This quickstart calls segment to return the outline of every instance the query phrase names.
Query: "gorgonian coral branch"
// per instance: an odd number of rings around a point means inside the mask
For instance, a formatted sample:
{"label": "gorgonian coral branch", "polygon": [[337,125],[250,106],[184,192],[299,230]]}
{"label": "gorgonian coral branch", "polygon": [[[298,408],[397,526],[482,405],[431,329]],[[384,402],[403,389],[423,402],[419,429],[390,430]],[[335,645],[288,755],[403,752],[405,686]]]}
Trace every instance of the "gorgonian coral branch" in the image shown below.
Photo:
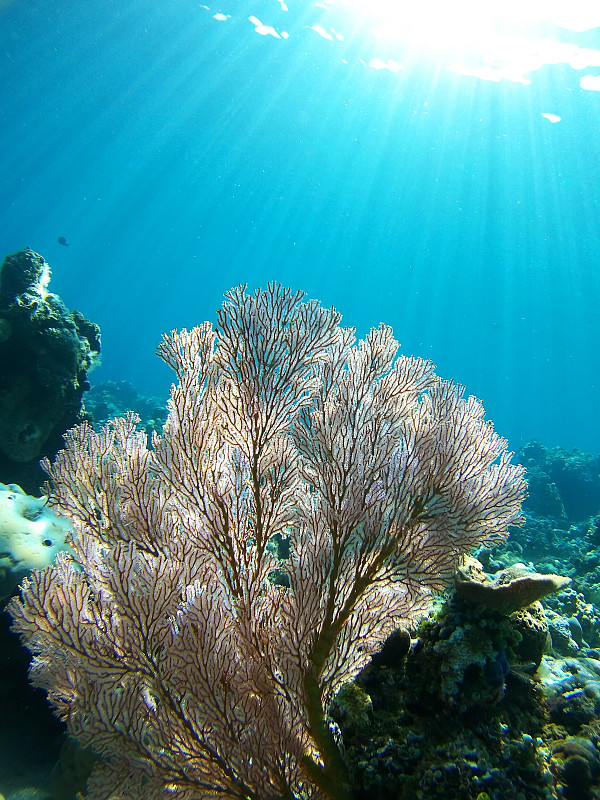
{"label": "gorgonian coral branch", "polygon": [[[353,331],[339,327],[340,315],[273,283],[266,290],[247,294],[243,286],[228,292],[215,329],[209,324],[164,336],[158,353],[176,372],[164,431],[148,444],[132,413],[96,432],[87,424],[68,432],[63,450],[48,469],[54,487],[51,502],[74,523],[73,553],[23,582],[21,598],[11,603],[14,627],[34,654],[31,675],[75,736],[102,756],[88,785],[88,800],[235,798],[242,800],[349,797],[340,756],[326,722],[327,706],[335,692],[358,672],[397,626],[414,626],[439,590],[446,588],[463,556],[483,543],[496,542],[521,521],[520,506],[526,490],[521,467],[511,464],[505,441],[485,422],[482,404],[436,376],[430,361],[400,356],[390,327],[382,325],[356,345]],[[290,548],[283,562],[274,556],[275,542]]]}

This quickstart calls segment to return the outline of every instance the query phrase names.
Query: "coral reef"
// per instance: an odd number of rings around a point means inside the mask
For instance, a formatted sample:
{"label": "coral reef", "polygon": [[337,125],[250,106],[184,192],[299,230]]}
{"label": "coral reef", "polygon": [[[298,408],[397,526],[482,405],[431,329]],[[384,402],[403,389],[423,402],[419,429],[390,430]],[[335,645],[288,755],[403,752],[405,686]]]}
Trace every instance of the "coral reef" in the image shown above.
{"label": "coral reef", "polygon": [[167,407],[166,398],[147,397],[140,395],[133,385],[129,382],[124,380],[118,382],[109,380],[98,384],[92,383],[90,389],[85,396],[85,410],[96,428],[107,423],[110,419],[124,414],[129,411],[133,411],[140,417],[140,426],[150,437],[153,432],[160,433],[167,417]]}
{"label": "coral reef", "polygon": [[[76,738],[102,756],[87,784],[89,800],[214,797],[343,799],[352,792],[326,711],[337,691],[360,671],[396,628],[415,626],[469,551],[504,540],[508,526],[519,524],[526,482],[476,400],[434,374],[430,361],[399,356],[391,330],[383,324],[355,345],[353,331],[339,327],[340,315],[275,284],[264,291],[230,290],[218,315],[218,335],[210,324],[164,337],[159,353],[177,374],[162,435],[153,435],[151,450],[132,413],[97,432],[87,423],[72,429],[49,471],[54,487],[53,504],[74,523],[73,556],[59,554],[56,564],[27,578],[10,608],[16,630],[34,654],[31,676]],[[509,641],[500,621],[488,662],[503,671]],[[289,558],[278,562],[268,545],[278,535],[289,542]],[[269,579],[276,567],[288,574],[287,588]],[[494,693],[501,693],[499,675],[485,675]],[[354,710],[368,720],[369,708],[354,702]]]}
{"label": "coral reef", "polygon": [[557,648],[563,655],[600,647],[600,503],[600,457],[576,451],[569,453],[559,448],[546,448],[535,440],[521,449],[520,456],[528,467],[529,495],[524,504],[526,518],[524,526],[514,529],[506,546],[481,552],[478,556],[488,572],[495,573],[508,569],[526,567],[541,573],[556,573],[570,578],[572,584],[544,599]]}
{"label": "coral reef", "polygon": [[[595,494],[598,458],[578,452],[571,453],[532,442],[518,456],[527,462],[531,484],[523,528],[512,527],[508,543],[477,551],[478,563],[470,559],[461,567],[442,604],[430,607],[427,618],[411,633],[405,628],[397,628],[354,681],[344,683],[330,706],[330,722],[357,800],[449,800],[599,800],[600,791],[600,496]],[[127,383],[107,383],[87,395],[94,422],[99,424],[125,409],[135,409],[144,418],[141,427],[147,432],[160,429],[160,403],[140,398]],[[64,744],[52,781],[52,797],[67,800],[83,788],[95,761],[89,748],[84,751],[70,738]],[[294,557],[295,534],[289,529],[272,535],[266,547],[276,560],[268,577],[273,587],[290,587],[290,558]],[[94,512],[126,531],[129,517],[114,519],[109,509],[97,502]],[[38,703],[36,725],[50,723]],[[112,487],[110,497],[115,505],[124,487]],[[160,710],[145,705],[145,713],[151,721]],[[277,637],[287,629],[275,623],[269,630]],[[104,545],[101,551],[111,553],[115,545]],[[101,478],[111,486],[108,469]],[[116,473],[124,474],[121,461]],[[158,704],[158,694],[148,696]],[[95,776],[90,787],[99,786]]]}
{"label": "coral reef", "polygon": [[82,420],[81,407],[83,393],[88,388],[87,375],[98,359],[100,350],[99,328],[76,311],[69,311],[58,296],[47,291],[51,270],[41,255],[27,248],[7,257],[0,268],[0,430],[0,479],[7,483],[17,483],[30,493],[35,493],[45,477],[37,464],[41,457],[53,457],[62,444],[62,435],[68,428]]}
{"label": "coral reef", "polygon": [[555,658],[547,620],[540,602],[507,615],[452,595],[434,617],[423,623],[401,663],[387,664],[373,662],[335,698],[331,714],[339,727],[346,763],[360,800],[413,800],[417,798],[512,800],[590,800],[600,797],[599,745],[600,739],[600,661],[589,658]]}
{"label": "coral reef", "polygon": [[40,569],[53,563],[57,553],[67,549],[66,538],[71,529],[70,523],[64,517],[58,517],[52,509],[48,507],[46,500],[26,495],[19,486],[0,484],[0,600],[8,597],[21,580],[33,569]]}
{"label": "coral reef", "polygon": [[596,603],[600,600],[600,528],[599,457],[578,452],[570,453],[533,442],[521,449],[519,456],[527,466],[531,492],[524,504],[526,520],[503,545],[478,551],[479,563],[471,559],[457,573],[454,592],[433,618],[419,628],[418,636],[398,663],[372,663],[355,681],[361,697],[362,715],[349,713],[344,704],[332,710],[341,730],[347,761],[361,800],[450,797],[460,800],[548,799],[595,800],[600,797],[600,616]]}
{"label": "coral reef", "polygon": [[458,595],[473,603],[479,603],[489,608],[500,610],[507,613],[521,609],[549,594],[555,592],[571,583],[571,578],[552,574],[540,574],[525,568],[515,566],[496,572],[492,578],[484,572],[480,563],[471,558],[466,565],[460,567],[455,576],[455,586]]}
{"label": "coral reef", "polygon": [[539,442],[533,440],[520,449],[519,458],[527,469],[529,493],[524,505],[526,511],[538,516],[553,518],[559,525],[566,526],[585,520],[600,510],[600,455],[587,454],[577,450],[570,452],[558,447],[547,448]]}

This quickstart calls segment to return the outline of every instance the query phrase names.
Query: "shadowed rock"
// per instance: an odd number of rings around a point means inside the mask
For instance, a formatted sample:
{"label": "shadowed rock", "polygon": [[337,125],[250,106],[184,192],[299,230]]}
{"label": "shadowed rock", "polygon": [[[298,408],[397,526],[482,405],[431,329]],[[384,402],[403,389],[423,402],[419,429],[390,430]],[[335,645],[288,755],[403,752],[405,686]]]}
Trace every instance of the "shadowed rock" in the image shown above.
{"label": "shadowed rock", "polygon": [[47,292],[51,270],[44,258],[29,248],[7,257],[0,269],[0,481],[19,484],[27,493],[34,494],[45,478],[37,462],[43,455],[52,458],[62,445],[62,433],[82,419],[81,413],[83,392],[90,387],[87,381],[88,371],[99,361],[100,343],[100,329],[76,311],[70,311],[57,295]]}

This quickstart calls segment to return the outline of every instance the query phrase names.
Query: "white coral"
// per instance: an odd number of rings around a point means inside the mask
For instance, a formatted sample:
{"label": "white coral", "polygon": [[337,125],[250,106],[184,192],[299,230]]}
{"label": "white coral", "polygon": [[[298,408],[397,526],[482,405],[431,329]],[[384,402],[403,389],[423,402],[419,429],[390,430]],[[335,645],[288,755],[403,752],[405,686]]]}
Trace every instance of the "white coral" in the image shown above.
{"label": "white coral", "polygon": [[29,571],[46,567],[53,563],[57,553],[68,548],[66,538],[72,527],[70,520],[59,516],[48,506],[47,499],[29,496],[16,484],[6,485],[0,482],[0,598],[7,597],[15,587]]}

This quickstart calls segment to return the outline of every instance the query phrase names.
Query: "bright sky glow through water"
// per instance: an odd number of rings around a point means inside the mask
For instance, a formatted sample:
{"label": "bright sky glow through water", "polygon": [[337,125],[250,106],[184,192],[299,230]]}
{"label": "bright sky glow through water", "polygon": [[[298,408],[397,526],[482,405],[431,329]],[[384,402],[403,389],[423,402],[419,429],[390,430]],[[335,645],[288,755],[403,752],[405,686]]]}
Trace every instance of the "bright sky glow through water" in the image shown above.
{"label": "bright sky glow through water", "polygon": [[[569,32],[583,33],[600,25],[600,5],[582,0],[572,3],[531,0],[511,0],[495,3],[466,0],[450,3],[441,0],[419,3],[390,0],[342,0],[336,5],[356,31],[367,32],[389,50],[395,44],[406,63],[428,56],[442,62],[446,69],[486,80],[499,81],[503,79],[528,85],[531,74],[545,65],[565,63],[577,70],[600,67],[600,50],[582,47],[567,37]],[[398,61],[393,58],[387,60],[375,59],[370,65],[380,69],[383,64],[393,71],[398,71]],[[581,88],[595,89],[599,86],[586,75]]]}
{"label": "bright sky glow through water", "polygon": [[[511,0],[496,3],[465,0],[449,3],[444,0],[416,3],[409,0],[333,0],[300,6],[296,3],[278,0],[268,6],[261,6],[249,19],[258,34],[283,39],[297,37],[309,29],[338,48],[339,59],[351,61],[347,52],[357,46],[363,50],[362,61],[368,67],[397,73],[429,62],[444,70],[493,82],[508,81],[529,86],[535,73],[546,66],[563,64],[581,72],[580,87],[587,90],[600,90],[600,49],[578,41],[578,36],[600,26],[600,4],[584,0],[573,1]],[[236,14],[233,6],[231,16],[213,8],[215,19],[226,21]],[[297,26],[297,14],[304,14],[304,25]],[[287,28],[281,26],[280,20],[287,22]]]}
{"label": "bright sky glow through water", "polygon": [[431,0],[417,4],[406,0],[340,0],[339,5],[364,14],[392,28],[406,28],[410,36],[414,33],[439,30],[449,37],[458,36],[472,41],[480,35],[492,32],[499,24],[513,28],[523,22],[530,23],[548,22],[573,31],[585,31],[600,25],[600,7],[589,0],[577,0],[573,2],[537,0],[507,0],[503,2],[481,2],[477,0],[460,0],[450,3],[439,0]]}
{"label": "bright sky glow through water", "polygon": [[380,321],[392,325],[405,354],[432,358],[442,376],[454,379],[484,401],[487,413],[514,448],[535,436],[545,443],[600,452],[600,430],[597,424],[600,310],[600,231],[600,0],[443,0],[119,0],[88,4],[76,0],[0,0],[0,33],[3,145],[0,155],[0,241],[2,255],[30,246],[45,256],[53,268],[52,290],[102,328],[103,361],[93,380],[129,380],[143,393],[165,396],[172,377],[153,354],[162,332],[212,319],[226,289],[243,282],[253,289],[275,279],[339,309],[361,336]]}
{"label": "bright sky glow through water", "polygon": [[530,74],[546,64],[566,63],[577,69],[600,66],[600,51],[581,47],[549,36],[550,27],[581,31],[600,25],[600,9],[592,7],[592,3],[570,5],[541,3],[537,0],[522,2],[515,0],[496,4],[471,0],[463,0],[450,4],[439,0],[419,4],[389,0],[369,0],[369,16],[374,24],[372,35],[383,41],[404,43],[413,50],[428,51],[447,60],[447,69],[491,80],[505,79],[527,84]]}

